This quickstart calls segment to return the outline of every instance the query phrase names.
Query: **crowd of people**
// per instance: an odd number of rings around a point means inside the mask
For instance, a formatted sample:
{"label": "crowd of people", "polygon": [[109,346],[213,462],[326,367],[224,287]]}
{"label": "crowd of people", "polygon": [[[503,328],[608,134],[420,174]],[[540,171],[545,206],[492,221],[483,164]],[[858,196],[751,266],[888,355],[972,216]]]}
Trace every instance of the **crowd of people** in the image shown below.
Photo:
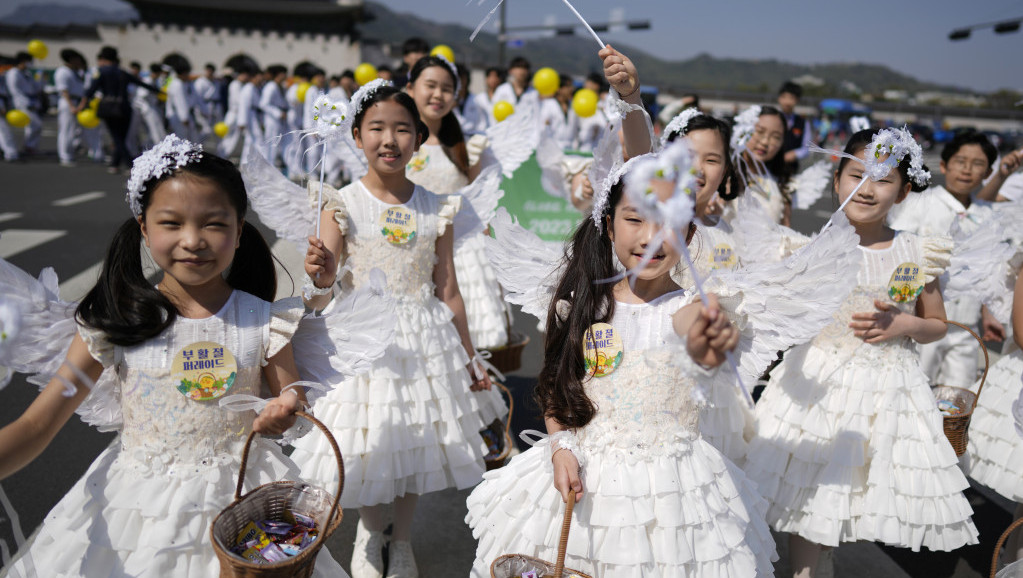
{"label": "crowd of people", "polygon": [[[52,274],[33,277],[0,259],[0,366],[30,375],[43,391],[20,418],[0,429],[0,479],[38,457],[71,416],[120,432],[7,568],[10,576],[206,576],[219,572],[209,527],[234,494],[242,447],[249,432],[285,435],[289,456],[268,442],[246,472],[248,487],[288,477],[329,489],[339,480],[331,444],[318,434],[296,435],[296,410],[309,409],[336,437],[345,464],[341,507],[359,510],[350,573],[355,578],[416,578],[412,526],[419,496],[449,488],[471,489],[464,519],[478,542],[471,577],[484,578],[507,553],[555,560],[563,503],[575,504],[565,573],[598,577],[773,576],[778,555],[772,531],[787,535],[793,577],[829,576],[840,544],[865,540],[913,550],[952,551],[979,541],[966,475],[1023,505],[1023,353],[1023,211],[1001,189],[1021,163],[1018,152],[1001,156],[982,133],[964,132],[944,147],[935,170],[906,129],[865,125],[838,150],[816,150],[807,121],[795,112],[800,86],[783,83],[775,103],[753,106],[726,120],[703,112],[690,94],[668,122],[656,126],[641,98],[640,70],[611,45],[598,52],[604,69],[582,83],[601,96],[597,111],[583,118],[574,111],[575,79],[562,75],[553,91],[533,88],[531,63],[521,57],[486,72],[486,92],[468,94],[468,71],[414,38],[405,43],[403,65],[359,86],[354,72],[331,79],[314,63],[262,68],[243,58],[225,86],[211,64],[195,79],[189,61],[175,54],[145,71],[104,47],[89,78],[84,57],[69,50],[58,82],[62,153],[90,140],[69,119],[93,102],[114,143],[112,171],[130,163],[127,218],[115,235],[97,284],[74,308],[56,298]],[[487,473],[485,431],[508,414],[486,359],[512,342],[508,302],[539,319],[545,338],[535,397],[548,432],[504,466]],[[497,206],[501,181],[535,153],[544,174],[542,187],[580,209],[579,224],[562,246],[546,244]],[[251,207],[262,223],[305,250],[303,296],[275,301],[277,278],[267,241],[245,217]],[[931,392],[939,383],[970,387],[979,379],[975,345],[947,321],[958,322],[1006,345],[976,405]],[[17,107],[32,110],[25,147],[37,147],[40,90],[19,58],[6,83]],[[840,205],[821,231],[810,237],[788,228],[791,216],[827,194]],[[948,440],[942,422],[974,412],[965,451]],[[194,354],[220,359],[206,382],[181,368]],[[325,548],[316,555],[315,576],[348,576]],[[143,271],[140,244],[163,273],[155,286]],[[333,125],[317,105],[343,102],[347,115]],[[222,123],[227,129],[216,147],[200,145]],[[544,575],[521,564],[507,578]],[[1023,551],[1013,543],[1002,557],[1012,563]],[[501,101],[515,109],[506,119],[494,114]],[[433,524],[461,524],[461,513]]]}

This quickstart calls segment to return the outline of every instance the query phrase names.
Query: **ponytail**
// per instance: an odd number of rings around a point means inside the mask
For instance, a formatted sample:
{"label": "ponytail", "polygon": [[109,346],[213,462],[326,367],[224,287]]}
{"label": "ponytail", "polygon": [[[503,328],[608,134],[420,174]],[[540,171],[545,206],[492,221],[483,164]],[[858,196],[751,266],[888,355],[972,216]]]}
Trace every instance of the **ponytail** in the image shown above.
{"label": "ponytail", "polygon": [[[596,407],[586,394],[583,384],[586,374],[583,353],[585,335],[594,323],[608,321],[613,317],[615,306],[612,283],[598,281],[613,277],[616,273],[612,257],[613,247],[606,226],[599,230],[591,219],[586,218],[578,227],[564,256],[566,267],[553,296],[547,317],[543,366],[538,377],[535,398],[545,417],[552,418],[565,427],[581,428],[591,421],[596,412]],[[622,185],[619,181],[612,189],[605,214],[613,222],[615,209],[622,195]],[[565,320],[558,315],[558,302],[566,300],[572,306]]]}
{"label": "ponytail", "polygon": [[178,314],[171,301],[146,279],[141,262],[141,247],[142,237],[139,222],[130,218],[120,226],[111,243],[99,278],[96,284],[81,301],[76,311],[76,319],[84,325],[102,331],[114,345],[129,346],[136,345],[161,333],[172,324]]}
{"label": "ponytail", "polygon": [[233,261],[227,274],[226,281],[233,289],[244,291],[266,301],[273,301],[277,290],[277,282],[274,256],[269,246],[256,227],[248,222],[244,222],[238,248],[236,249]]}

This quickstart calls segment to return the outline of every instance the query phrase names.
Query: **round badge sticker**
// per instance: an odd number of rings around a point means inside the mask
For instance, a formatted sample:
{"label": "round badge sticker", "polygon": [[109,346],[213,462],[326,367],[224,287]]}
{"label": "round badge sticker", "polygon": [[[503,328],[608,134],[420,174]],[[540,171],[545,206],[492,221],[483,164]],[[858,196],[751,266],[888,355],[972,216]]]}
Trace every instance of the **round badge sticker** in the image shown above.
{"label": "round badge sticker", "polygon": [[416,222],[414,213],[408,209],[402,206],[393,206],[386,209],[380,216],[379,221],[381,228],[381,233],[390,243],[399,245],[408,243],[416,237]]}
{"label": "round badge sticker", "polygon": [[213,342],[196,342],[185,347],[176,354],[172,364],[171,375],[179,392],[187,398],[197,401],[207,401],[216,399],[222,396],[232,387],[237,376],[237,363],[232,353],[223,345]]}
{"label": "round badge sticker", "polygon": [[901,263],[895,270],[888,285],[888,293],[890,298],[897,303],[906,303],[915,300],[923,290],[925,283],[925,276],[920,266],[911,262]]}
{"label": "round badge sticker", "polygon": [[621,338],[612,325],[605,323],[598,323],[591,326],[584,336],[584,360],[587,373],[596,377],[603,377],[613,372],[622,362],[624,350]]}
{"label": "round badge sticker", "polygon": [[713,252],[711,258],[711,267],[714,269],[733,269],[737,263],[737,258],[733,249],[727,243],[719,243],[713,248]]}

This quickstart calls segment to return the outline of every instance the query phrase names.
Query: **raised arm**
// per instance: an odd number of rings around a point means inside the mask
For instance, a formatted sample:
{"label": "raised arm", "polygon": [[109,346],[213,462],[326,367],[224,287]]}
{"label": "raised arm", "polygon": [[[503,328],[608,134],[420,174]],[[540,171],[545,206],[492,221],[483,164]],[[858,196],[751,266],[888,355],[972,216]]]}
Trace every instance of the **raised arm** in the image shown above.
{"label": "raised arm", "polygon": [[[640,92],[641,87],[636,67],[629,58],[614,49],[610,44],[598,53],[603,61],[605,77],[609,83],[626,103],[643,107]],[[651,144],[652,138],[643,111],[631,111],[622,121],[622,129],[624,140],[623,151],[625,158],[630,158],[651,152]]]}

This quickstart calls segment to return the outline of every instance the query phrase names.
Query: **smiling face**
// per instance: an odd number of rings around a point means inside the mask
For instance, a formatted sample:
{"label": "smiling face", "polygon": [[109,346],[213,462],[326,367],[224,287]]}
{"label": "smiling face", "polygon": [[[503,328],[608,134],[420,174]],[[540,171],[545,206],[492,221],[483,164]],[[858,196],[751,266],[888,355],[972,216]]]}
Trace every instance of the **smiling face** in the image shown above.
{"label": "smiling face", "polygon": [[[641,216],[629,200],[624,195],[613,212],[613,217],[607,217],[607,228],[609,237],[612,241],[615,253],[621,263],[630,271],[638,268],[650,244],[660,230],[659,226]],[[638,279],[646,281],[658,279],[669,275],[671,271],[679,262],[680,254],[670,243],[665,242],[656,251],[651,259],[639,273]]]}
{"label": "smiling face", "polygon": [[753,134],[747,147],[757,160],[765,163],[771,161],[780,151],[784,141],[785,127],[781,119],[776,114],[762,114],[758,119],[755,125]]}
{"label": "smiling face", "polygon": [[[849,202],[844,211],[851,222],[865,224],[883,222],[892,207],[903,200],[910,191],[911,184],[903,180],[897,168],[892,170],[887,177],[876,182],[865,176],[863,164],[855,161],[847,161],[840,172],[836,177],[834,187],[840,203],[844,202],[861,182],[865,180],[853,199]],[[854,156],[865,160],[865,150],[861,150]]]}
{"label": "smiling face", "polygon": [[405,107],[392,100],[384,100],[375,103],[366,110],[359,127],[354,129],[353,133],[357,146],[364,150],[370,169],[382,175],[405,173],[406,165],[418,148],[421,141],[416,129],[416,121]]}
{"label": "smiling face", "polygon": [[697,183],[700,187],[695,199],[695,215],[703,215],[708,203],[712,200],[724,178],[726,169],[725,142],[719,131],[712,129],[691,130],[685,137],[694,157],[694,167],[698,170]]}
{"label": "smiling face", "polygon": [[226,283],[220,275],[230,266],[239,243],[243,224],[225,192],[220,189],[210,180],[185,173],[164,181],[154,190],[144,214],[139,220],[145,242],[158,266],[181,286],[198,287],[213,283]]}
{"label": "smiling face", "polygon": [[988,159],[980,145],[976,144],[965,144],[946,162],[941,160],[940,169],[946,180],[945,187],[949,192],[959,195],[967,195],[971,193],[981,185],[982,181],[990,175],[991,169]]}
{"label": "smiling face", "polygon": [[455,104],[455,84],[451,72],[439,66],[431,66],[422,70],[418,77],[409,87],[409,92],[416,104],[421,116],[426,120],[440,120],[450,112]]}

